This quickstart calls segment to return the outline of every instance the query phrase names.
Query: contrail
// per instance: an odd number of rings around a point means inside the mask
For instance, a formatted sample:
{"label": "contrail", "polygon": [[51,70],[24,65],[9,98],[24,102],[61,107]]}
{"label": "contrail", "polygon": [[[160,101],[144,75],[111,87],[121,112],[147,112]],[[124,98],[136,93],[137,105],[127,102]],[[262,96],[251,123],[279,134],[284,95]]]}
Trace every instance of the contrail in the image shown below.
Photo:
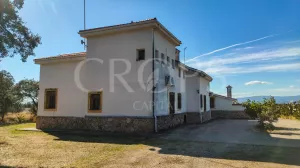
{"label": "contrail", "polygon": [[234,47],[250,43],[258,41],[269,38],[280,35],[278,34],[275,34],[267,36],[264,37],[249,41],[241,43],[234,44],[226,47],[215,50],[208,53],[203,54],[199,56],[197,56],[193,58],[186,61],[187,62],[189,62],[198,58],[201,57],[213,54],[214,53],[228,49]]}

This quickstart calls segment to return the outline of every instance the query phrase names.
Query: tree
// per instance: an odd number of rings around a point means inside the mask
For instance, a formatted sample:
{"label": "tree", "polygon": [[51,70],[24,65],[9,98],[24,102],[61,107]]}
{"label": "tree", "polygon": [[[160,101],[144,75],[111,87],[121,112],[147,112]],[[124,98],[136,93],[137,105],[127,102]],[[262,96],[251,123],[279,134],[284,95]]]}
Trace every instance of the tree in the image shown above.
{"label": "tree", "polygon": [[4,70],[0,71],[0,112],[2,121],[4,120],[4,116],[7,111],[9,108],[14,102],[14,95],[12,94],[14,83],[14,79],[12,75],[8,72]]}
{"label": "tree", "polygon": [[19,10],[24,6],[24,0],[0,0],[0,62],[1,58],[12,57],[17,54],[21,55],[21,59],[24,63],[29,56],[35,56],[33,51],[41,42],[41,38],[38,34],[34,34],[27,28],[22,20],[18,15]]}
{"label": "tree", "polygon": [[280,109],[276,103],[276,101],[274,97],[270,97],[269,99],[264,98],[262,105],[262,110],[259,114],[258,112],[259,121],[261,125],[264,125],[266,121],[267,121],[270,126],[273,126],[273,122],[277,121],[280,116]]}
{"label": "tree", "polygon": [[253,118],[258,118],[258,122],[260,126],[262,126],[267,129],[274,129],[274,127],[273,122],[277,121],[281,114],[283,113],[280,111],[286,107],[282,107],[281,109],[280,105],[276,104],[276,101],[274,97],[271,97],[267,99],[266,98],[262,101],[264,102],[252,101],[248,100],[247,102],[243,103],[243,105],[245,108],[245,112],[250,116]]}
{"label": "tree", "polygon": [[18,82],[15,87],[16,91],[19,97],[20,96],[24,101],[24,99],[28,99],[32,102],[32,106],[31,109],[34,114],[38,113],[37,112],[38,104],[38,98],[39,82],[32,79],[31,80],[27,79],[26,79]]}

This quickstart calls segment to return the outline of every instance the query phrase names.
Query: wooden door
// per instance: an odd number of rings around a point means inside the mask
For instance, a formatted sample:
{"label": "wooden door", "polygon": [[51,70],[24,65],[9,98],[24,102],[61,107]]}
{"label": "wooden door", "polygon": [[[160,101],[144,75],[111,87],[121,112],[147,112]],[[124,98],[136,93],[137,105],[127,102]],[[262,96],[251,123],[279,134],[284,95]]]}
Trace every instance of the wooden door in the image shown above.
{"label": "wooden door", "polygon": [[174,114],[175,112],[175,93],[173,92],[169,92],[169,112],[170,114]]}
{"label": "wooden door", "polygon": [[204,95],[204,112],[206,112],[207,107],[206,106],[207,102],[206,104],[206,95]]}

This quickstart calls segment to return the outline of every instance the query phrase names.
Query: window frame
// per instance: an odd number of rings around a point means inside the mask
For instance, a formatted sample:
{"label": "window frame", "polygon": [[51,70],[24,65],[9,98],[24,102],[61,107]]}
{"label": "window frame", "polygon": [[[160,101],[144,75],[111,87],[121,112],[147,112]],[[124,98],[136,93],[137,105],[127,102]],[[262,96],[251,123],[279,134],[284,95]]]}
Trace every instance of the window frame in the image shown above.
{"label": "window frame", "polygon": [[172,59],[172,68],[175,69],[175,61],[176,60]]}
{"label": "window frame", "polygon": [[210,108],[215,108],[215,97],[210,97]]}
{"label": "window frame", "polygon": [[167,65],[170,66],[170,58],[171,57],[167,56]]}
{"label": "window frame", "polygon": [[[181,93],[177,93],[177,109],[180,110],[182,109],[182,94]],[[180,106],[179,107],[179,105],[180,105]]]}
{"label": "window frame", "polygon": [[203,104],[203,96],[204,95],[200,94],[200,106],[202,110]]}
{"label": "window frame", "polygon": [[[146,58],[146,52],[144,48],[139,49],[135,50],[137,51],[137,56],[136,60],[139,61],[147,59]],[[144,54],[143,59],[140,59],[140,54],[139,56],[140,52],[140,51],[144,51]]]}
{"label": "window frame", "polygon": [[[101,90],[99,91],[92,91],[88,92],[88,113],[102,113],[103,107],[103,91]],[[90,110],[90,95],[92,94],[96,94],[99,93],[100,95],[100,103],[99,101],[100,105],[100,109],[98,110]]]}
{"label": "window frame", "polygon": [[161,63],[164,64],[165,64],[164,59],[165,61],[165,57],[164,53],[161,53]]}
{"label": "window frame", "polygon": [[157,50],[155,50],[155,57],[156,61],[159,61],[159,51]]}
{"label": "window frame", "polygon": [[[58,88],[46,88],[44,92],[44,110],[47,111],[57,111],[58,101]],[[47,105],[46,101],[47,103],[47,91],[55,91],[55,108],[48,108],[46,107]]]}

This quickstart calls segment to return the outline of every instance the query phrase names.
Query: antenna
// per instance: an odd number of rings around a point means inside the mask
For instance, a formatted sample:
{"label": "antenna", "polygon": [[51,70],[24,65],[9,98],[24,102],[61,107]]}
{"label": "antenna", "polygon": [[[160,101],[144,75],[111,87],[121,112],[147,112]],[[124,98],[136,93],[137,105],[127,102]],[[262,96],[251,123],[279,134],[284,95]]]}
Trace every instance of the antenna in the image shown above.
{"label": "antenna", "polygon": [[187,48],[186,46],[184,49],[184,65],[185,63],[185,52]]}
{"label": "antenna", "polygon": [[[86,30],[86,0],[84,0],[84,30]],[[84,40],[81,40],[81,44],[84,45],[84,49],[85,51],[87,46],[86,45],[86,40],[84,37]]]}
{"label": "antenna", "polygon": [[86,0],[84,0],[84,31],[86,28],[86,10],[85,3],[86,5]]}

